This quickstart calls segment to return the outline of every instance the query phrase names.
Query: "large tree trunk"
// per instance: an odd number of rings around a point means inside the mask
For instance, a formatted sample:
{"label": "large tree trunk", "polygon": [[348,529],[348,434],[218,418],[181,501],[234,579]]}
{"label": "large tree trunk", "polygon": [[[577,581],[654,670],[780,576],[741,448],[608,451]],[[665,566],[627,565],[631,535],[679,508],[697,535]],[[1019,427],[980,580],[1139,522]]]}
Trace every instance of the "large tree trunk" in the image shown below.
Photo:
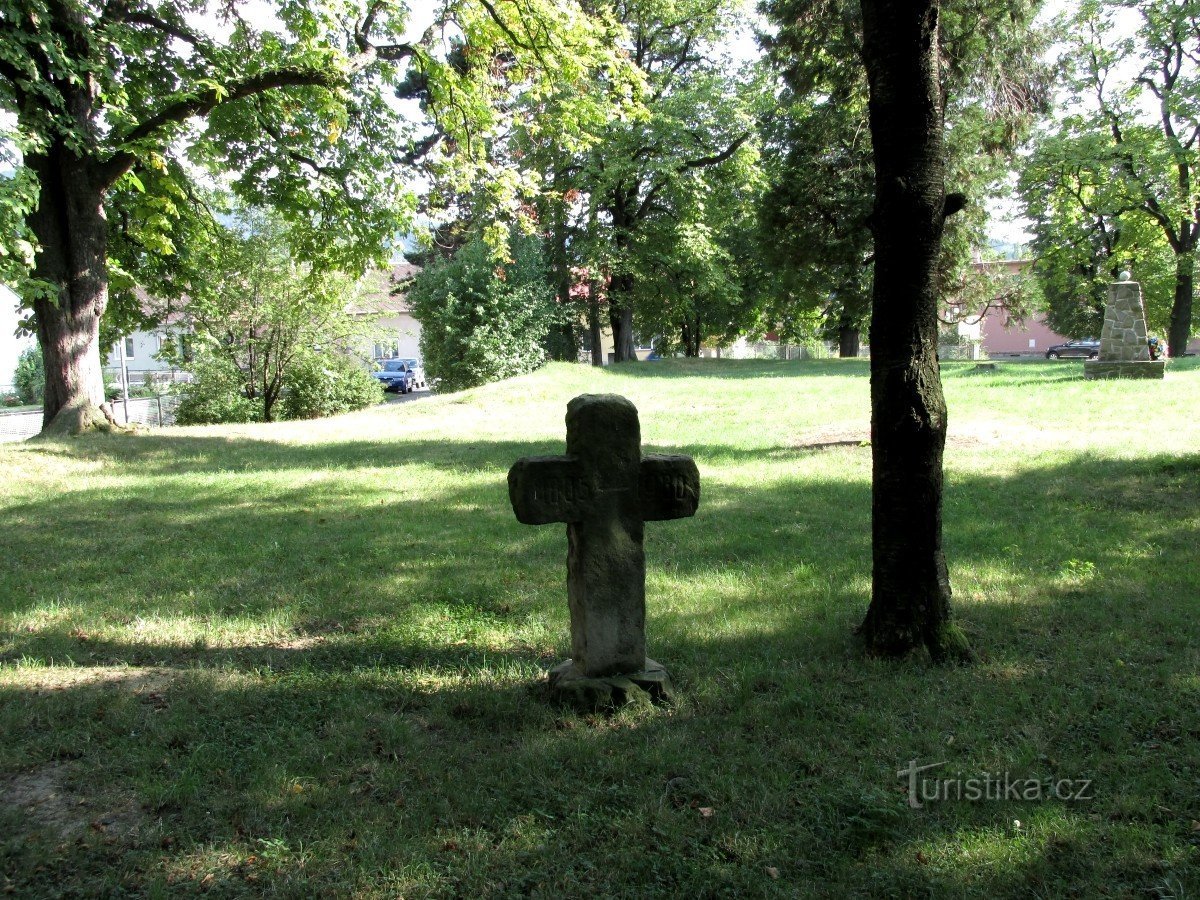
{"label": "large tree trunk", "polygon": [[873,479],[872,532],[873,543],[872,600],[861,630],[869,652],[895,657],[925,645],[935,661],[970,655],[965,641],[951,623],[951,591],[942,542],[943,457],[947,420],[937,355],[936,268],[943,228],[945,206],[943,120],[938,78],[938,0],[863,0],[864,54],[870,89],[869,110],[876,171],[874,288],[870,333]]}
{"label": "large tree trunk", "polygon": [[699,358],[702,344],[701,333],[701,319],[698,313],[691,319],[684,318],[681,328],[681,336],[684,347],[685,358]]}
{"label": "large tree trunk", "polygon": [[621,274],[611,277],[608,291],[609,301],[609,316],[614,344],[614,362],[637,361],[633,331],[633,312],[632,307],[633,275]]}
{"label": "large tree trunk", "polygon": [[1194,248],[1190,248],[1176,257],[1176,278],[1174,299],[1169,324],[1168,349],[1170,357],[1181,357],[1186,353],[1190,335],[1193,310],[1195,254]]}
{"label": "large tree trunk", "polygon": [[860,350],[860,332],[859,328],[843,319],[839,326],[838,332],[839,358],[857,358]]}
{"label": "large tree trunk", "polygon": [[[564,313],[562,321],[551,327],[546,343],[548,353],[551,359],[558,361],[578,362],[579,350],[578,307],[571,293],[575,280],[571,268],[568,247],[568,233],[565,207],[555,204],[551,239],[553,243],[552,254],[552,268],[558,303]],[[560,180],[556,175],[555,186],[560,189]]]}
{"label": "large tree trunk", "polygon": [[39,206],[26,220],[40,244],[31,278],[45,290],[33,300],[38,338],[43,354],[46,381],[44,407],[43,434],[71,434],[115,424],[105,400],[99,341],[99,322],[107,304],[107,224],[103,204],[103,189],[92,184],[89,165],[59,143],[43,154],[27,153],[25,163],[36,173],[40,184]]}
{"label": "large tree trunk", "polygon": [[600,305],[598,280],[594,277],[589,279],[588,292],[588,319],[589,335],[592,349],[591,360],[591,365],[601,367],[605,364],[602,337],[602,331],[600,319]]}

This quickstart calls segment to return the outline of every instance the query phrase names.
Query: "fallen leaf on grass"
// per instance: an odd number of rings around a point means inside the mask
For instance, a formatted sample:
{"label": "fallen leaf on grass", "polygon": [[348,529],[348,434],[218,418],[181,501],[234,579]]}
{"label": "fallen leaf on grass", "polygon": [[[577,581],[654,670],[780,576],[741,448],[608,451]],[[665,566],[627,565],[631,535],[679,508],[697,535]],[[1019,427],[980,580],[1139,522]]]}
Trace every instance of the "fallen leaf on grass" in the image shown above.
{"label": "fallen leaf on grass", "polygon": [[702,818],[710,818],[714,816],[715,812],[714,808],[710,807],[699,807],[698,811]]}
{"label": "fallen leaf on grass", "polygon": [[767,866],[765,869],[765,873],[773,880],[778,880],[780,876],[780,870],[776,867],[771,866]]}

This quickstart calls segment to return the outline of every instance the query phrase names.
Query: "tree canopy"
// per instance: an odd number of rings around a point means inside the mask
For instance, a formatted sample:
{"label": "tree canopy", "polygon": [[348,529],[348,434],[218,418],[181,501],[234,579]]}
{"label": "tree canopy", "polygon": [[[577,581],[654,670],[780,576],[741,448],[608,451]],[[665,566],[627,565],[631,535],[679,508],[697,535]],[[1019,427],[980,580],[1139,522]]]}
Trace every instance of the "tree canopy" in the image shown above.
{"label": "tree canopy", "polygon": [[[1144,284],[1151,326],[1168,328],[1170,353],[1183,354],[1192,330],[1197,243],[1200,239],[1200,80],[1200,5],[1192,0],[1169,0],[1154,3],[1127,1],[1112,5],[1084,0],[1073,13],[1059,18],[1059,31],[1065,38],[1061,67],[1068,109],[1057,125],[1039,137],[1030,167],[1020,182],[1027,213],[1034,222],[1039,271],[1054,319],[1072,334],[1096,324],[1102,285],[1129,264]],[[1132,34],[1126,26],[1133,15],[1140,21]]]}
{"label": "tree canopy", "polygon": [[[860,61],[863,47],[863,18],[858,0],[768,0],[761,5],[775,28],[764,40],[783,81],[779,112],[766,129],[765,158],[770,184],[760,210],[764,247],[778,273],[775,318],[784,323],[802,309],[821,309],[828,334],[838,338],[845,356],[857,354],[858,330],[868,321],[874,248],[870,222],[874,186],[873,151],[868,124],[867,79]],[[938,17],[939,87],[946,123],[947,182],[952,193],[968,198],[963,214],[947,221],[939,266],[941,289],[946,296],[959,293],[975,277],[968,264],[985,241],[986,199],[1004,191],[1014,149],[1048,102],[1048,73],[1037,57],[1046,40],[1033,23],[1040,4],[1026,0],[977,0],[944,4]]]}
{"label": "tree canopy", "polygon": [[[16,119],[8,151],[19,166],[2,184],[3,277],[18,287],[47,359],[46,425],[76,431],[103,421],[98,324],[108,305],[108,281],[138,282],[141,258],[177,254],[184,245],[199,172],[216,173],[245,203],[277,209],[296,252],[304,258],[353,271],[387,258],[389,242],[405,228],[416,204],[403,165],[424,151],[439,154],[439,165],[462,184],[488,174],[495,206],[513,203],[519,178],[496,170],[484,149],[490,135],[504,124],[506,98],[515,84],[529,97],[552,93],[555,85],[604,78],[622,90],[628,66],[609,44],[609,24],[586,14],[577,4],[535,0],[498,4],[483,0],[442,0],[430,27],[418,39],[406,36],[407,4],[385,0],[343,3],[303,2],[282,4],[261,22],[250,7],[193,0],[5,0],[0,7],[0,108]],[[435,149],[396,113],[390,99],[403,81],[417,78],[443,146]],[[610,110],[581,93],[541,127],[567,134]]]}

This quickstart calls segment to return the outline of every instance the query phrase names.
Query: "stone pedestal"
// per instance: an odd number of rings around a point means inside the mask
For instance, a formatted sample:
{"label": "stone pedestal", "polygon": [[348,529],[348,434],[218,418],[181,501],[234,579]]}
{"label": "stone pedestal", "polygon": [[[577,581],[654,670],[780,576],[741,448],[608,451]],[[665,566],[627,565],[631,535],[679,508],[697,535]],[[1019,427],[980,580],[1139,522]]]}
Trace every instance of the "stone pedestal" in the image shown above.
{"label": "stone pedestal", "polygon": [[673,699],[673,687],[666,669],[654,660],[646,658],[642,670],[631,673],[601,677],[588,676],[582,672],[572,659],[568,659],[555,666],[549,673],[549,690],[555,699],[585,712],[614,708],[629,704],[670,703]]}
{"label": "stone pedestal", "polygon": [[1085,378],[1089,380],[1127,378],[1163,378],[1165,373],[1165,360],[1152,361],[1149,354],[1148,337],[1140,284],[1133,281],[1122,281],[1109,286],[1103,327],[1100,339],[1099,359],[1084,361]]}
{"label": "stone pedestal", "polygon": [[1083,363],[1086,380],[1121,379],[1161,379],[1165,377],[1166,360],[1121,361],[1087,360]]}

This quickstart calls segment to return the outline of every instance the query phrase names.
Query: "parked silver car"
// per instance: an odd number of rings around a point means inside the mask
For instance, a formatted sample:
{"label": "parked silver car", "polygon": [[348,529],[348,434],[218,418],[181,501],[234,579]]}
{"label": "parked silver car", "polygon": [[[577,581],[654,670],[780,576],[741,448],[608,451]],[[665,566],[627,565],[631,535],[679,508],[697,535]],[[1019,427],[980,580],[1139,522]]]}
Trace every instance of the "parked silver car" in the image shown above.
{"label": "parked silver car", "polygon": [[422,388],[426,388],[426,377],[423,365],[419,359],[413,358],[405,358],[400,360],[406,365],[412,376],[412,383],[414,387]]}

